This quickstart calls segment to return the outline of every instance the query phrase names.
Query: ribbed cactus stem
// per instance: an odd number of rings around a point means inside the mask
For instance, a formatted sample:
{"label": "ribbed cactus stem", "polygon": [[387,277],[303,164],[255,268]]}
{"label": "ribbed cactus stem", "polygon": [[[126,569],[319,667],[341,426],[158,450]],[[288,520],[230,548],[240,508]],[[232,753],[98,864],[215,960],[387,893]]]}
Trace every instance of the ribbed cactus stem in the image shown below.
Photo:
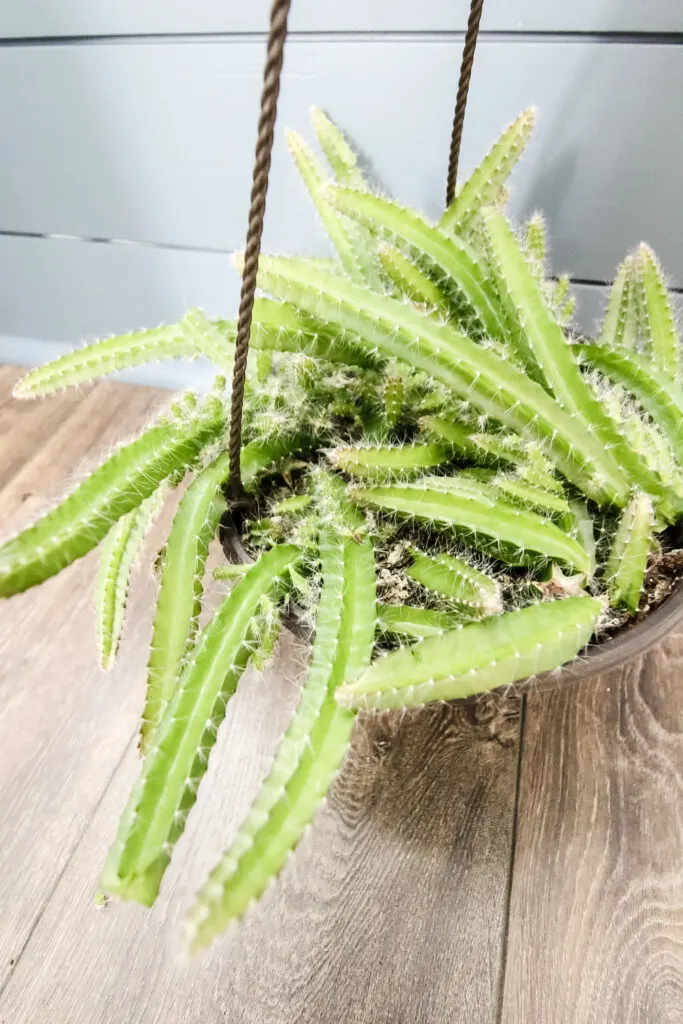
{"label": "ribbed cactus stem", "polygon": [[570,505],[562,495],[535,485],[512,475],[501,473],[491,477],[489,481],[492,487],[501,492],[505,499],[513,503],[549,516],[566,516],[570,514]]}
{"label": "ribbed cactus stem", "polygon": [[601,602],[587,595],[538,604],[466,625],[379,657],[356,681],[339,687],[336,697],[341,706],[361,710],[379,710],[419,706],[436,701],[458,699],[510,684],[556,668],[575,657],[590,639],[602,609]]}
{"label": "ribbed cactus stem", "polygon": [[520,323],[548,388],[555,396],[561,408],[584,424],[601,450],[601,464],[612,463],[610,473],[626,473],[630,483],[661,497],[670,497],[670,493],[650,471],[644,461],[633,452],[581,374],[576,358],[529,268],[512,230],[503,215],[496,211],[488,211],[485,218],[500,276],[506,283],[510,299],[515,305]]}
{"label": "ribbed cactus stem", "polygon": [[232,919],[239,918],[284,866],[289,855],[324,798],[345,756],[355,717],[337,705],[333,696],[338,686],[355,678],[370,663],[375,625],[375,573],[372,547],[368,540],[342,536],[333,529],[323,529],[320,541],[322,585],[310,666],[295,714],[259,793],[236,836],[198,894],[188,921],[188,941],[193,951],[207,945]]}
{"label": "ribbed cactus stem", "polygon": [[613,541],[605,571],[611,602],[615,607],[624,606],[631,614],[637,611],[642,593],[648,557],[653,545],[654,512],[650,496],[639,492],[633,498],[622,514]]}
{"label": "ribbed cactus stem", "polygon": [[263,671],[273,658],[277,642],[281,633],[282,623],[278,606],[269,596],[265,595],[260,599],[259,614],[254,627],[254,652],[252,656],[253,667],[258,671]]}
{"label": "ribbed cactus stem", "polygon": [[642,287],[642,300],[641,307],[643,331],[655,367],[675,380],[680,370],[680,339],[667,289],[660,266],[654,253],[648,245],[642,243],[637,252],[639,272],[638,276]]}
{"label": "ribbed cactus stem", "polygon": [[210,543],[214,536],[221,518],[227,507],[222,488],[228,474],[228,456],[226,452],[199,474],[186,490],[175,514],[167,542],[154,620],[148,664],[146,694],[140,733],[140,751],[145,754],[153,740],[154,733],[175,690],[185,658],[193,644],[198,625],[203,589],[203,574]]}
{"label": "ribbed cactus stem", "polygon": [[334,467],[351,476],[374,480],[381,480],[395,478],[405,478],[420,474],[423,470],[435,468],[448,462],[449,458],[447,450],[437,443],[411,443],[413,444],[377,445],[365,445],[338,447],[327,452],[327,457]]}
{"label": "ribbed cactus stem", "polygon": [[209,406],[188,423],[165,423],[148,428],[134,441],[120,448],[65,499],[36,522],[0,547],[0,597],[6,597],[41,583],[93,549],[120,518],[139,506],[169,476],[192,463],[204,447],[210,443],[224,430],[225,422],[222,409],[209,399]]}
{"label": "ribbed cactus stem", "polygon": [[131,574],[139,557],[143,540],[167,494],[167,488],[162,485],[137,508],[122,517],[109,533],[103,542],[95,593],[98,649],[100,667],[107,672],[113,667],[116,657],[123,628]]}
{"label": "ribbed cactus stem", "polygon": [[412,563],[406,570],[406,574],[414,581],[461,607],[471,615],[484,616],[502,611],[502,600],[499,586],[491,577],[473,567],[462,559],[444,552],[431,556],[415,548],[411,548]]}
{"label": "ribbed cactus stem", "polygon": [[635,348],[638,332],[637,301],[635,292],[637,268],[635,255],[629,254],[619,266],[610,292],[601,330],[600,343],[610,348],[620,346]]}
{"label": "ribbed cactus stem", "polygon": [[145,759],[120,824],[117,838],[109,853],[102,877],[102,888],[108,892],[151,906],[156,897],[175,844],[183,833],[188,815],[196,800],[199,785],[205,774],[218,729],[225,717],[227,705],[249,660],[255,643],[253,630],[259,614],[261,597],[278,593],[289,565],[299,557],[299,550],[282,544],[265,553],[233,588],[202,632],[178,683],[175,694],[156,730],[154,742]]}
{"label": "ribbed cactus stem", "polygon": [[185,331],[182,320],[180,323],[104,339],[62,356],[30,371],[14,385],[13,395],[18,398],[27,398],[46,395],[126,369],[147,363],[176,358],[193,358],[201,354]]}
{"label": "ribbed cactus stem", "polygon": [[525,248],[528,260],[537,278],[542,282],[545,276],[545,267],[547,255],[547,229],[543,215],[539,212],[535,212],[529,220],[526,226],[525,237]]}
{"label": "ribbed cactus stem", "polygon": [[392,431],[400,421],[404,410],[406,395],[405,377],[397,368],[387,373],[384,389],[384,414],[387,427]]}
{"label": "ribbed cactus stem", "polygon": [[615,383],[621,385],[635,397],[658,425],[670,443],[679,463],[683,463],[683,388],[666,372],[656,367],[650,359],[633,351],[602,345],[582,345],[579,350],[582,359],[600,371]]}
{"label": "ribbed cactus stem", "polygon": [[462,616],[455,612],[442,611],[418,606],[383,604],[378,604],[377,609],[377,622],[380,630],[389,634],[417,639],[423,639],[429,636],[439,635],[460,625],[462,621]]}
{"label": "ribbed cactus stem", "polygon": [[[306,315],[294,305],[286,302],[276,302],[266,297],[255,297],[249,346],[259,351],[300,353],[319,359],[325,359],[333,362],[368,368],[376,367],[378,360],[362,348],[362,343],[348,332],[337,331],[329,324]],[[234,340],[235,332],[234,324],[222,321],[220,329]],[[325,266],[325,273],[336,273],[333,268]]]}
{"label": "ribbed cactus stem", "polygon": [[490,337],[504,338],[505,329],[498,298],[490,280],[484,263],[470,245],[461,238],[451,237],[429,223],[415,211],[384,198],[369,193],[329,187],[325,194],[338,211],[353,218],[366,227],[377,231],[389,242],[406,245],[419,260],[427,260],[437,269],[441,278],[460,291]]}
{"label": "ribbed cactus stem", "polygon": [[262,257],[259,266],[260,284],[272,293],[298,304],[309,313],[354,332],[372,352],[382,352],[389,357],[397,358],[430,375],[481,410],[531,440],[543,442],[560,471],[598,501],[610,500],[624,505],[629,489],[625,475],[588,425],[567,413],[545,390],[507,360],[445,325],[440,325],[395,299],[365,290],[339,277],[310,268],[305,260]]}
{"label": "ribbed cactus stem", "polygon": [[531,108],[525,111],[508,126],[481,163],[460,188],[455,199],[443,215],[439,226],[448,233],[461,231],[483,207],[494,204],[498,193],[503,186],[526,146],[536,121],[535,109]]}
{"label": "ribbed cactus stem", "polygon": [[424,307],[426,311],[432,310],[446,317],[451,314],[450,303],[439,287],[397,248],[386,244],[381,246],[378,251],[380,262],[385,273],[394,286],[399,296],[405,296],[413,302]]}
{"label": "ribbed cactus stem", "polygon": [[356,189],[363,189],[367,187],[364,175],[358,165],[357,156],[341,131],[329,118],[321,108],[312,105],[310,112],[311,122],[321,147],[338,183]]}
{"label": "ribbed cactus stem", "polygon": [[381,283],[367,234],[359,229],[357,225],[346,221],[341,217],[330,203],[326,192],[327,176],[320,162],[298,133],[291,131],[287,131],[287,142],[293,158],[320,218],[338,254],[344,268],[351,278],[381,288]]}
{"label": "ribbed cactus stem", "polygon": [[465,532],[469,540],[476,545],[481,534],[500,547],[500,557],[507,560],[506,546],[521,554],[530,552],[567,563],[586,573],[590,568],[590,560],[577,541],[569,536],[552,521],[503,501],[491,488],[479,481],[457,477],[428,477],[416,482],[369,488],[353,487],[350,493],[356,502],[442,527],[451,526]]}
{"label": "ribbed cactus stem", "polygon": [[362,280],[362,275],[350,236],[345,226],[323,194],[323,189],[327,180],[325,172],[317,158],[299,134],[290,130],[287,134],[287,144],[304,183],[345,269],[353,279]]}

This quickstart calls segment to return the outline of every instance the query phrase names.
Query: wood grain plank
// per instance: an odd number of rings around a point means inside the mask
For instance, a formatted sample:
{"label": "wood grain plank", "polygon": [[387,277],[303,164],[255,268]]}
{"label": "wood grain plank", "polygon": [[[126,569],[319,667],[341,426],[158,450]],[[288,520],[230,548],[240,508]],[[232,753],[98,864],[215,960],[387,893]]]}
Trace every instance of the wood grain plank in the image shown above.
{"label": "wood grain plank", "polygon": [[476,713],[444,707],[399,719],[394,715],[365,721],[357,731],[352,753],[333,795],[278,881],[238,928],[189,965],[179,958],[177,936],[192,893],[236,826],[268,764],[277,737],[290,715],[303,658],[302,649],[286,636],[274,671],[243,680],[212,759],[208,779],[155,906],[149,913],[135,906],[110,904],[100,915],[91,903],[97,875],[137,764],[131,751],[60,882],[0,1001],[0,1018],[23,1024],[48,1018],[53,1024],[108,1024],[128,1020],[141,1024],[214,1024],[228,1020],[237,1024],[444,1024],[494,1024],[497,1018],[516,770],[518,722],[516,705],[480,707]]}
{"label": "wood grain plank", "polygon": [[510,933],[502,1021],[507,1024],[669,1024],[683,1020],[683,692],[679,683],[683,666],[683,634],[678,634],[659,649],[621,671],[556,692],[528,696],[521,783],[517,845],[510,911]]}
{"label": "wood grain plank", "polygon": [[[96,556],[90,555],[41,587],[3,603],[0,642],[0,802],[2,909],[0,929],[0,980],[6,976],[32,930],[44,904],[69,857],[135,727],[139,701],[131,685],[143,668],[139,645],[133,643],[114,672],[107,677],[97,670],[91,595]],[[155,391],[104,384],[94,387],[21,469],[0,492],[0,511],[4,530],[13,531],[31,520],[85,459],[97,461],[101,448],[144,421],[159,400]],[[147,636],[152,583],[144,574],[135,596],[132,641]]]}
{"label": "wood grain plank", "polygon": [[0,490],[25,463],[30,460],[38,449],[50,443],[53,435],[75,410],[83,397],[76,392],[71,391],[49,399],[19,401],[12,398],[11,389],[22,374],[13,367],[0,367]]}
{"label": "wood grain plank", "polygon": [[[96,5],[89,0],[61,0],[57,6],[53,0],[4,0],[0,12],[0,36],[11,37],[68,36],[108,34],[221,32],[263,32],[267,24],[269,0],[252,0],[247,4],[222,4],[215,0],[193,0],[192,4],[166,0],[100,0]],[[660,32],[681,30],[681,18],[677,0],[661,0],[645,5],[639,0],[576,0],[570,5],[558,5],[542,0],[488,0],[483,13],[482,31],[601,31]],[[370,4],[357,0],[349,0],[341,5],[330,0],[301,0],[292,7],[291,31],[337,32],[342,31],[459,31],[464,29],[469,7],[468,0],[423,0],[419,5],[388,0],[375,0]]]}
{"label": "wood grain plank", "polygon": [[[243,248],[263,60],[263,40],[248,37],[228,40],[5,48],[0,66],[0,130],[5,141],[5,158],[0,169],[0,230],[133,240],[223,250]],[[676,286],[683,286],[683,216],[677,168],[683,165],[683,133],[671,131],[675,98],[683,93],[683,51],[676,45],[603,44],[587,41],[500,41],[485,37],[477,49],[461,172],[467,174],[507,123],[527,106],[539,104],[539,125],[524,160],[513,177],[512,211],[519,217],[541,207],[548,215],[556,268],[587,280],[609,280],[626,249],[645,239],[653,245]],[[309,104],[322,104],[360,147],[386,190],[435,217],[442,209],[447,148],[462,40],[431,35],[387,40],[349,36],[344,39],[294,38],[289,46],[284,74],[265,231],[265,247],[278,251],[323,252],[323,234],[287,151],[283,128],[288,125],[307,132]],[[387,116],[387,96],[399,116]],[[42,168],[51,167],[48,185]]]}

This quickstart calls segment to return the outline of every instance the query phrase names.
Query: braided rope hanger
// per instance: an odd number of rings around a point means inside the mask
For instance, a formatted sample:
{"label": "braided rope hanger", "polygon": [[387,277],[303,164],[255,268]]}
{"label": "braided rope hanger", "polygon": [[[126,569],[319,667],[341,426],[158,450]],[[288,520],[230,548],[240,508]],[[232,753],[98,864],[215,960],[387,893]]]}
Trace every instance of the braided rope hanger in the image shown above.
{"label": "braided rope hanger", "polygon": [[[262,236],[284,51],[291,0],[273,0],[261,98],[247,234],[246,238],[243,276],[238,316],[232,386],[229,444],[229,496],[234,505],[244,501],[245,495],[240,469],[244,392],[252,317]],[[450,204],[454,197],[464,120],[476,45],[484,0],[472,0],[462,58],[451,139],[447,180],[446,203]]]}

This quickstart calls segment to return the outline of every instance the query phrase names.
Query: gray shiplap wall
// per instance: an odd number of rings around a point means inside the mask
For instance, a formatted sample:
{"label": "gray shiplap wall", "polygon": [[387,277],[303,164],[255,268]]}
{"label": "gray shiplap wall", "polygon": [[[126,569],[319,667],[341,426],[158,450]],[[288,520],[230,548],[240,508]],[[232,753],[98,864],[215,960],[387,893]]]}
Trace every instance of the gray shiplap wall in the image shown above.
{"label": "gray shiplap wall", "polygon": [[[177,317],[189,305],[201,305],[211,313],[233,313],[238,288],[228,254],[243,244],[268,3],[172,0],[5,0],[0,7],[0,129],[4,141],[0,187],[0,360],[39,362],[68,343]],[[577,0],[571,5],[535,0],[487,0],[476,64],[463,151],[463,174],[475,164],[503,126],[525,106],[536,104],[540,123],[524,163],[514,175],[512,210],[521,217],[540,205],[548,213],[556,270],[569,270],[579,281],[579,322],[589,330],[602,303],[601,289],[624,250],[646,237],[658,250],[676,288],[683,288],[683,203],[679,200],[683,145],[678,99],[683,93],[683,5],[677,0]],[[448,135],[468,4],[465,0],[375,1],[294,0],[266,230],[266,245],[275,250],[325,252],[325,240],[288,159],[281,130],[287,124],[305,131],[309,105],[318,102],[350,133],[385,188],[434,216],[440,211]],[[179,381],[198,371],[184,367],[178,373],[154,370],[147,380]]]}

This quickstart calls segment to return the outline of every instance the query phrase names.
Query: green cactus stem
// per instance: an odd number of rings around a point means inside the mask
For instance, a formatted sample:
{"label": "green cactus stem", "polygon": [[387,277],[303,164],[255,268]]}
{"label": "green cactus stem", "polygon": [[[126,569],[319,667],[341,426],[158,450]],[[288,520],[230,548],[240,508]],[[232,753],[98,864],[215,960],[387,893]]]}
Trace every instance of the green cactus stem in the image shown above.
{"label": "green cactus stem", "polygon": [[6,542],[0,549],[0,597],[7,597],[41,583],[93,549],[120,518],[136,508],[153,493],[163,480],[190,464],[204,448],[225,429],[223,411],[210,400],[206,411],[188,422],[160,424],[149,428],[136,440],[120,448],[65,499],[31,526]]}
{"label": "green cactus stem", "polygon": [[571,532],[588,555],[590,564],[589,575],[594,575],[597,568],[597,543],[595,535],[595,522],[588,509],[586,502],[579,499],[575,499],[570,502],[570,511],[571,519],[567,521]]}
{"label": "green cactus stem", "polygon": [[[281,632],[282,623],[278,606],[269,596],[263,596],[260,603],[259,614],[254,629],[254,652],[252,656],[252,666],[259,672],[263,671],[272,660],[275,652],[275,648]],[[290,576],[293,571],[290,566]]]}
{"label": "green cactus stem", "polygon": [[411,547],[412,563],[406,570],[408,577],[426,588],[455,603],[471,615],[483,616],[502,612],[502,600],[499,586],[491,577],[477,570],[461,559],[446,553],[431,556]]}
{"label": "green cactus stem", "polygon": [[322,222],[338,254],[344,268],[351,278],[360,282],[365,282],[375,287],[381,287],[381,282],[367,233],[359,229],[358,225],[344,219],[330,203],[326,188],[328,181],[325,171],[315,155],[297,132],[287,131],[287,142],[292,156]]}
{"label": "green cactus stem", "polygon": [[109,893],[150,905],[154,902],[174,847],[184,830],[188,815],[196,800],[198,787],[207,769],[210,752],[216,741],[217,731],[225,716],[227,705],[249,660],[255,644],[253,632],[263,596],[276,595],[282,586],[287,569],[299,556],[299,550],[290,545],[280,545],[265,553],[232,589],[201,634],[179,681],[175,694],[156,731],[154,745],[149,750],[121,821],[117,838],[109,854],[102,877],[102,888]]}
{"label": "green cactus stem", "polygon": [[439,635],[448,630],[454,629],[462,623],[462,616],[456,613],[436,610],[428,608],[404,605],[378,604],[377,609],[377,621],[379,629],[383,632],[398,636],[408,637],[414,639],[423,639],[429,636]]}
{"label": "green cactus stem", "polygon": [[436,701],[458,699],[510,684],[558,667],[575,657],[590,639],[602,609],[601,602],[587,595],[540,603],[462,626],[439,636],[431,637],[378,658],[358,679],[339,688],[336,695],[340,706],[360,710],[379,710],[419,706]]}
{"label": "green cactus stem", "polygon": [[680,339],[666,285],[655,254],[650,247],[642,243],[637,252],[638,265],[639,271],[637,280],[641,290],[641,324],[646,345],[646,351],[650,353],[656,368],[673,379],[677,378],[680,368]]}
{"label": "green cactus stem", "polygon": [[[203,576],[210,543],[227,506],[222,490],[228,475],[228,456],[225,452],[198,474],[181,499],[173,521],[166,546],[156,607],[148,664],[146,695],[140,731],[140,750],[144,755],[153,741],[154,733],[176,688],[181,671],[194,642],[203,594]],[[300,447],[301,439],[298,435],[283,435],[268,442],[252,441],[241,452],[241,469],[243,485],[250,490],[258,478]],[[214,578],[239,579],[249,567],[227,565],[214,572]]]}
{"label": "green cactus stem", "polygon": [[167,359],[182,358],[195,358],[200,353],[185,332],[182,321],[177,324],[122,335],[101,340],[62,356],[30,371],[14,385],[13,395],[21,399],[46,395],[102,377],[124,369]]}
{"label": "green cactus stem", "polygon": [[371,350],[401,360],[426,373],[469,401],[481,411],[531,440],[544,442],[549,456],[564,475],[597,501],[625,505],[630,490],[628,479],[589,426],[569,414],[540,386],[509,362],[446,325],[440,325],[403,303],[389,297],[371,292],[339,277],[313,269],[303,260],[262,256],[259,265],[259,280],[262,287],[284,299],[295,302],[307,312],[356,333]]}
{"label": "green cactus stem", "polygon": [[536,121],[535,109],[531,108],[524,112],[509,125],[481,163],[462,186],[440,221],[440,228],[448,234],[461,231],[483,207],[494,205],[498,194],[525,149]]}
{"label": "green cactus stem", "polygon": [[438,313],[447,318],[452,314],[450,303],[439,287],[409,259],[395,247],[386,244],[381,246],[378,251],[380,262],[387,276],[394,286],[399,296],[404,295],[413,302]]}
{"label": "green cactus stem", "polygon": [[[249,346],[260,352],[278,352],[301,353],[316,359],[324,359],[330,362],[370,368],[376,367],[379,361],[362,348],[360,341],[347,334],[344,338],[328,324],[306,315],[292,304],[274,301],[266,297],[255,297]],[[220,329],[230,341],[234,342],[237,328],[233,322],[219,321]],[[242,265],[242,256],[234,259],[241,273]],[[337,271],[326,266],[325,273],[333,273]]]}
{"label": "green cactus stem", "polygon": [[605,571],[610,597],[611,604],[616,607],[624,606],[632,615],[637,611],[641,597],[649,553],[653,547],[654,513],[651,499],[645,493],[637,493],[623,512],[616,530]]}
{"label": "green cactus stem", "polygon": [[524,480],[510,474],[500,474],[492,475],[488,480],[491,486],[502,493],[508,501],[548,516],[570,516],[570,506],[566,499],[560,494],[529,483]]}
{"label": "green cactus stem", "polygon": [[497,211],[487,211],[485,218],[500,276],[505,281],[509,297],[516,308],[516,314],[548,388],[554,394],[563,410],[581,421],[603,448],[603,455],[626,471],[632,484],[660,497],[671,498],[671,492],[632,450],[583,377],[571,347],[547,303],[527,263],[512,230],[503,214]]}
{"label": "green cactus stem", "polygon": [[183,663],[194,642],[201,608],[204,570],[210,543],[216,532],[221,518],[227,507],[222,488],[228,473],[228,453],[219,456],[210,466],[200,472],[187,489],[178,506],[167,541],[155,614],[147,671],[146,694],[140,732],[140,751],[144,754],[148,750],[156,729],[174,692]]}
{"label": "green cactus stem", "polygon": [[547,231],[545,221],[541,213],[535,212],[529,220],[526,226],[524,243],[528,261],[537,279],[542,283],[545,278],[545,269],[547,254]]}
{"label": "green cactus stem", "polygon": [[307,509],[311,504],[313,499],[309,494],[301,494],[291,496],[278,501],[272,508],[272,515],[285,516],[295,516]]}
{"label": "green cactus stem", "polygon": [[361,274],[352,240],[344,224],[326,198],[323,192],[327,177],[323,168],[317,158],[298,133],[290,130],[287,134],[287,144],[304,183],[315,205],[319,216],[332,242],[347,273],[356,280],[363,280]]}
{"label": "green cactus stem", "polygon": [[95,592],[98,652],[100,667],[108,672],[114,665],[123,628],[131,573],[139,557],[142,543],[167,494],[167,488],[163,484],[137,508],[122,517],[105,538],[103,543]]}
{"label": "green cactus stem", "polygon": [[384,409],[385,421],[388,428],[392,431],[400,421],[404,410],[406,399],[406,386],[405,377],[397,367],[387,373],[384,389]]}
{"label": "green cactus stem", "polygon": [[447,235],[438,228],[431,225],[418,213],[387,199],[365,192],[357,192],[336,187],[327,187],[325,195],[339,212],[354,218],[365,227],[377,231],[390,242],[398,241],[409,247],[419,260],[426,259],[437,268],[442,279],[456,286],[481,323],[488,336],[499,339],[505,337],[505,326],[501,315],[500,304],[485,265],[472,247],[461,238]]}
{"label": "green cactus stem", "polygon": [[647,357],[633,351],[599,345],[586,344],[578,347],[581,359],[630,392],[650,415],[668,440],[679,463],[683,461],[683,388],[667,373],[655,367]]}
{"label": "green cactus stem", "polygon": [[251,563],[228,563],[217,567],[213,571],[212,576],[215,580],[232,582],[241,578],[245,575],[249,568]]}
{"label": "green cactus stem", "polygon": [[327,457],[334,467],[351,476],[374,480],[380,480],[394,478],[405,478],[419,474],[425,469],[435,468],[448,462],[449,456],[445,448],[435,443],[412,443],[414,444],[378,445],[365,445],[338,447],[327,452]]}
{"label": "green cactus stem", "polygon": [[634,254],[629,254],[618,268],[610,292],[601,330],[600,343],[611,349],[619,347],[635,348],[638,339],[639,327],[638,304],[636,292],[637,261]]}
{"label": "green cactus stem", "polygon": [[193,951],[205,946],[232,920],[241,917],[251,901],[259,896],[284,866],[289,855],[326,794],[342,762],[349,743],[355,717],[337,705],[334,696],[337,687],[353,679],[370,664],[375,628],[375,571],[372,544],[366,539],[340,535],[333,529],[323,529],[320,541],[322,586],[310,666],[297,709],[262,788],[234,840],[198,894],[188,922],[188,940]]}
{"label": "green cactus stem", "polygon": [[359,190],[365,189],[367,185],[364,175],[358,165],[357,156],[347,141],[344,135],[319,107],[313,106],[310,111],[311,122],[320,145],[338,183]]}
{"label": "green cactus stem", "polygon": [[428,477],[416,482],[371,488],[354,487],[350,493],[356,502],[414,518],[438,526],[453,526],[466,533],[476,545],[479,534],[493,541],[500,549],[500,557],[506,559],[506,546],[522,554],[530,552],[574,566],[580,571],[589,572],[591,561],[576,539],[569,536],[550,520],[506,502],[488,486],[471,478],[459,477]]}

